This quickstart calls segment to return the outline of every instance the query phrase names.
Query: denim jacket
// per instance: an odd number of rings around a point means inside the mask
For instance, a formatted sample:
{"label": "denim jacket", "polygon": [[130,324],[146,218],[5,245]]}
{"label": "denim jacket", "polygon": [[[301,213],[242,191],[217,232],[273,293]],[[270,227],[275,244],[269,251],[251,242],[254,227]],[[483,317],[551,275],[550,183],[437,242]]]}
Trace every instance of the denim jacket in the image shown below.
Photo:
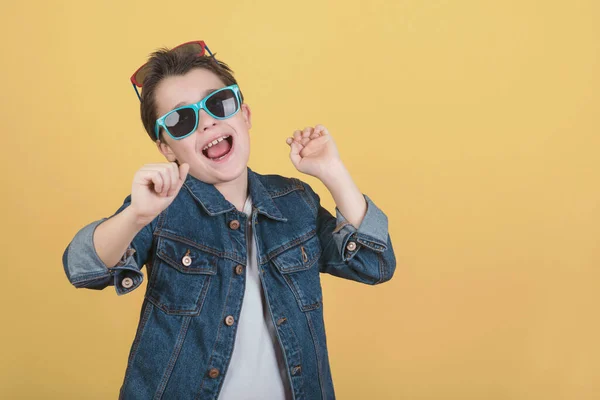
{"label": "denim jacket", "polygon": [[[119,399],[217,399],[233,350],[237,321],[241,311],[245,281],[247,217],[224,198],[215,187],[188,175],[182,188],[170,206],[138,233],[117,265],[108,269],[96,253],[93,243],[94,230],[106,217],[83,227],[70,242],[63,255],[64,270],[69,280],[76,288],[101,289],[113,285],[118,295],[129,293],[139,287],[143,280],[142,266],[146,265],[148,280],[137,330],[129,355],[124,381],[120,390]],[[321,272],[372,285],[388,281],[395,271],[395,258],[389,234],[387,216],[364,194],[368,210],[358,230],[344,218],[336,207],[336,218],[320,205],[320,197],[302,180],[274,175],[261,175],[248,168],[248,187],[253,203],[251,221],[258,250],[258,269],[268,309],[276,330],[278,343],[283,351],[294,400],[335,399],[329,363],[323,314],[324,306],[320,277]],[[115,215],[127,207],[132,199],[129,195]]]}

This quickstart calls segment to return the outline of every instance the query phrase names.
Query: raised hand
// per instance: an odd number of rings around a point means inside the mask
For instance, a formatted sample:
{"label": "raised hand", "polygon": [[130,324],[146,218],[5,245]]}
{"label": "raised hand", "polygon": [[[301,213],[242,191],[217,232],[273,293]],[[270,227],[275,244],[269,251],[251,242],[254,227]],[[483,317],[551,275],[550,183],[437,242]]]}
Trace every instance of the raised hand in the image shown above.
{"label": "raised hand", "polygon": [[165,163],[146,164],[135,173],[132,186],[131,199],[131,204],[130,206],[139,220],[150,222],[159,214],[171,204],[179,192],[189,171],[189,164],[185,163],[179,166],[174,162]]}
{"label": "raised hand", "polygon": [[337,167],[341,164],[339,153],[332,137],[323,125],[317,125],[313,128],[308,126],[303,131],[297,130],[294,132],[293,137],[287,138],[286,142],[290,147],[290,159],[297,170],[301,172],[315,177],[322,180],[332,168]]}

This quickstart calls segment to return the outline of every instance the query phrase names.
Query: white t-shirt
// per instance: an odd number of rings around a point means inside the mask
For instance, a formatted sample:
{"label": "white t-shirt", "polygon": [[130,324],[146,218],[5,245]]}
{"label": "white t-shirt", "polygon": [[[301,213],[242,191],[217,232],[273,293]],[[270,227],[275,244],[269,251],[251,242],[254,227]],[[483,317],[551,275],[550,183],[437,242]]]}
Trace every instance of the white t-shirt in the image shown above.
{"label": "white t-shirt", "polygon": [[[272,400],[288,400],[292,399],[284,357],[278,343],[276,333],[264,296],[258,270],[257,249],[252,230],[251,218],[248,218],[247,241],[248,245],[247,262],[245,273],[246,282],[243,301],[237,329],[233,353],[219,396],[219,400]],[[243,212],[250,217],[252,209],[252,203],[249,195],[244,206]]]}

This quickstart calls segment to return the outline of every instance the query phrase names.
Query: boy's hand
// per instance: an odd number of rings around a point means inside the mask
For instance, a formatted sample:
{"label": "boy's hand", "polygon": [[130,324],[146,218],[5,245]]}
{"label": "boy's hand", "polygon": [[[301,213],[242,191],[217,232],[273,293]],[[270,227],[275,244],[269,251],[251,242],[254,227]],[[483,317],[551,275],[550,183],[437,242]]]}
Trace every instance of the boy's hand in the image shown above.
{"label": "boy's hand", "polygon": [[342,163],[336,146],[333,139],[326,128],[322,125],[317,125],[313,128],[307,126],[303,131],[297,130],[294,133],[293,138],[287,138],[286,142],[290,147],[290,159],[298,171],[315,177],[323,181],[326,176]]}
{"label": "boy's hand", "polygon": [[184,182],[189,171],[189,164],[184,163],[180,166],[173,162],[168,163],[146,164],[139,170],[135,174],[132,186],[131,199],[131,208],[139,221],[146,224],[150,222],[172,203],[180,190]]}

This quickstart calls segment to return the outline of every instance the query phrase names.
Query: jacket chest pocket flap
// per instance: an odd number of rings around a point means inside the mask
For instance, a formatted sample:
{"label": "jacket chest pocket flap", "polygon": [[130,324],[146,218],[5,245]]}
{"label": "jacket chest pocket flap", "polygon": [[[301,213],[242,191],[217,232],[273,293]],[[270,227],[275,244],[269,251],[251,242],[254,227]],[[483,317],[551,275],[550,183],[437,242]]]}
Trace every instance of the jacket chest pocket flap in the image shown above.
{"label": "jacket chest pocket flap", "polygon": [[315,233],[307,239],[283,251],[272,258],[272,261],[285,280],[295,296],[302,311],[308,311],[316,309],[320,307],[322,300],[322,292],[319,273],[319,259],[321,255],[321,245],[318,237]]}
{"label": "jacket chest pocket flap", "polygon": [[185,243],[170,238],[160,237],[157,244],[157,250],[153,274],[149,281],[148,297],[155,305],[168,314],[175,315],[199,315],[210,284],[211,277],[217,273],[219,258],[211,253],[202,251]]}

